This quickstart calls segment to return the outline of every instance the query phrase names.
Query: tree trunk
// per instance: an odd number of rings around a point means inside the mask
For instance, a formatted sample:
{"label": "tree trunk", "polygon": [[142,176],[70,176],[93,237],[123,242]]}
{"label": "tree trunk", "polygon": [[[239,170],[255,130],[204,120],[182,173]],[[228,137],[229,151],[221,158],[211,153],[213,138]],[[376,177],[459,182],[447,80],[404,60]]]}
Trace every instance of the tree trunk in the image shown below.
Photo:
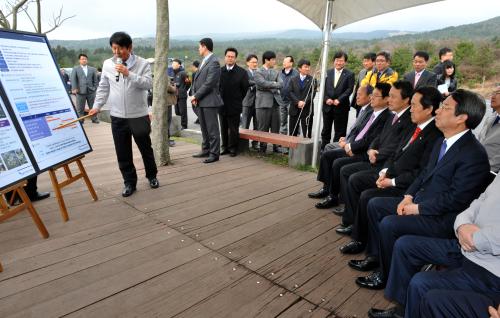
{"label": "tree trunk", "polygon": [[153,148],[157,165],[162,166],[169,164],[170,160],[168,137],[167,90],[170,81],[167,74],[168,62],[169,32],[169,19],[168,0],[157,0],[157,21],[155,51],[154,80],[153,89],[153,103],[152,110],[153,114],[152,127],[152,138]]}

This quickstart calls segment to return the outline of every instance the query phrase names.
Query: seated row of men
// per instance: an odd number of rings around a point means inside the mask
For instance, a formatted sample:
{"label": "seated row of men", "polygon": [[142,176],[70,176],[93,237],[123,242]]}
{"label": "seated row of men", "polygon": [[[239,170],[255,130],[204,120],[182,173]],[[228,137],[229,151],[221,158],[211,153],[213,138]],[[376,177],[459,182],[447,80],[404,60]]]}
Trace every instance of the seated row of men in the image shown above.
{"label": "seated row of men", "polygon": [[[388,310],[370,309],[369,317],[439,317],[486,316],[487,305],[498,306],[500,299],[500,237],[497,230],[500,226],[499,199],[494,193],[500,190],[500,176],[483,192],[493,178],[491,171],[498,171],[500,166],[500,87],[495,90],[492,99],[493,114],[486,119],[479,142],[472,132],[481,122],[486,111],[485,101],[474,93],[461,89],[454,92],[441,104],[441,94],[436,88],[428,86],[413,88],[409,81],[395,81],[392,86],[386,83],[360,87],[357,93],[357,104],[363,108],[347,136],[332,144],[326,146],[321,156],[318,178],[324,184],[320,190],[308,195],[312,198],[326,198],[315,205],[318,209],[336,207],[333,212],[342,217],[342,225],[335,231],[352,236],[352,241],[340,247],[343,254],[357,254],[367,250],[365,259],[349,261],[349,267],[361,271],[374,271],[369,276],[356,278],[358,286],[371,289],[385,289],[385,295],[400,305]],[[436,264],[451,268],[446,271],[417,273],[424,264]],[[456,301],[468,298],[478,300],[472,303]],[[345,204],[344,208],[337,207],[342,199]]]}

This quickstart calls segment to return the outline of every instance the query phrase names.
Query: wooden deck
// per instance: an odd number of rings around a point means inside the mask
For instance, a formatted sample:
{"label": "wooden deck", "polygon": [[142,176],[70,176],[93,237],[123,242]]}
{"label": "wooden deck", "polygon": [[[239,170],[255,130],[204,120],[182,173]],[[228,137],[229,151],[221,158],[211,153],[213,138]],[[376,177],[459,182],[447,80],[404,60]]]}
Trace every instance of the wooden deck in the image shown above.
{"label": "wooden deck", "polygon": [[[69,223],[62,222],[55,199],[51,198],[34,204],[50,234],[50,238],[42,239],[28,214],[24,213],[0,224],[0,259],[5,267],[0,276],[0,317],[306,317],[365,317],[370,306],[387,306],[382,293],[357,288],[353,279],[360,274],[347,267],[347,257],[340,254],[338,247],[348,239],[334,233],[340,219],[328,211],[314,209],[315,200],[307,198],[307,193],[319,187],[314,174],[276,166],[255,158],[240,156],[233,158],[224,156],[215,164],[206,165],[190,156],[199,150],[199,146],[181,142],[173,150],[174,165],[159,168],[160,188],[153,190],[148,188],[139,154],[135,154],[140,179],[137,192],[129,198],[121,198],[122,180],[117,167],[109,124],[85,124],[94,151],[83,160],[100,200],[93,203],[82,182],[64,189],[70,217]],[[48,174],[39,176],[39,189],[47,191],[50,187]]]}

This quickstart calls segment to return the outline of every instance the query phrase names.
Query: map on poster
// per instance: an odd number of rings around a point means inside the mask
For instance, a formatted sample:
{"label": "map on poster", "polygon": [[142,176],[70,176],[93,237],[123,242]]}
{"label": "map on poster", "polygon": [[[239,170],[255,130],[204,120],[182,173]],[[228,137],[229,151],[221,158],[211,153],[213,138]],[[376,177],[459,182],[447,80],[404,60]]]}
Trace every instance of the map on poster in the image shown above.
{"label": "map on poster", "polygon": [[34,175],[36,171],[31,162],[24,146],[19,136],[1,97],[0,100],[0,189],[7,186]]}
{"label": "map on poster", "polygon": [[80,155],[91,151],[91,147],[81,125],[77,123],[62,129],[53,129],[60,125],[78,118],[61,78],[60,73],[51,53],[46,36],[40,35],[7,31],[0,31],[0,81],[3,91],[8,102],[7,108],[11,108],[22,131],[17,133],[24,135],[28,150],[32,153],[37,171],[41,171]]}

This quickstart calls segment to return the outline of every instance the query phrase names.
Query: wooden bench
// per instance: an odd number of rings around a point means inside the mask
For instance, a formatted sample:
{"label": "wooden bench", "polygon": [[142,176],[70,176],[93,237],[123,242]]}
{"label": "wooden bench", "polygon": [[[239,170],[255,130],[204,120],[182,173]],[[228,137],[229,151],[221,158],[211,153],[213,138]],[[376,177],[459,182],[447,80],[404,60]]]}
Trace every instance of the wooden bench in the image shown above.
{"label": "wooden bench", "polygon": [[239,152],[245,152],[249,150],[249,140],[274,144],[289,148],[289,166],[306,165],[310,165],[312,161],[313,143],[312,139],[308,139],[300,137],[252,130],[239,128],[239,136],[240,140],[239,147]]}

